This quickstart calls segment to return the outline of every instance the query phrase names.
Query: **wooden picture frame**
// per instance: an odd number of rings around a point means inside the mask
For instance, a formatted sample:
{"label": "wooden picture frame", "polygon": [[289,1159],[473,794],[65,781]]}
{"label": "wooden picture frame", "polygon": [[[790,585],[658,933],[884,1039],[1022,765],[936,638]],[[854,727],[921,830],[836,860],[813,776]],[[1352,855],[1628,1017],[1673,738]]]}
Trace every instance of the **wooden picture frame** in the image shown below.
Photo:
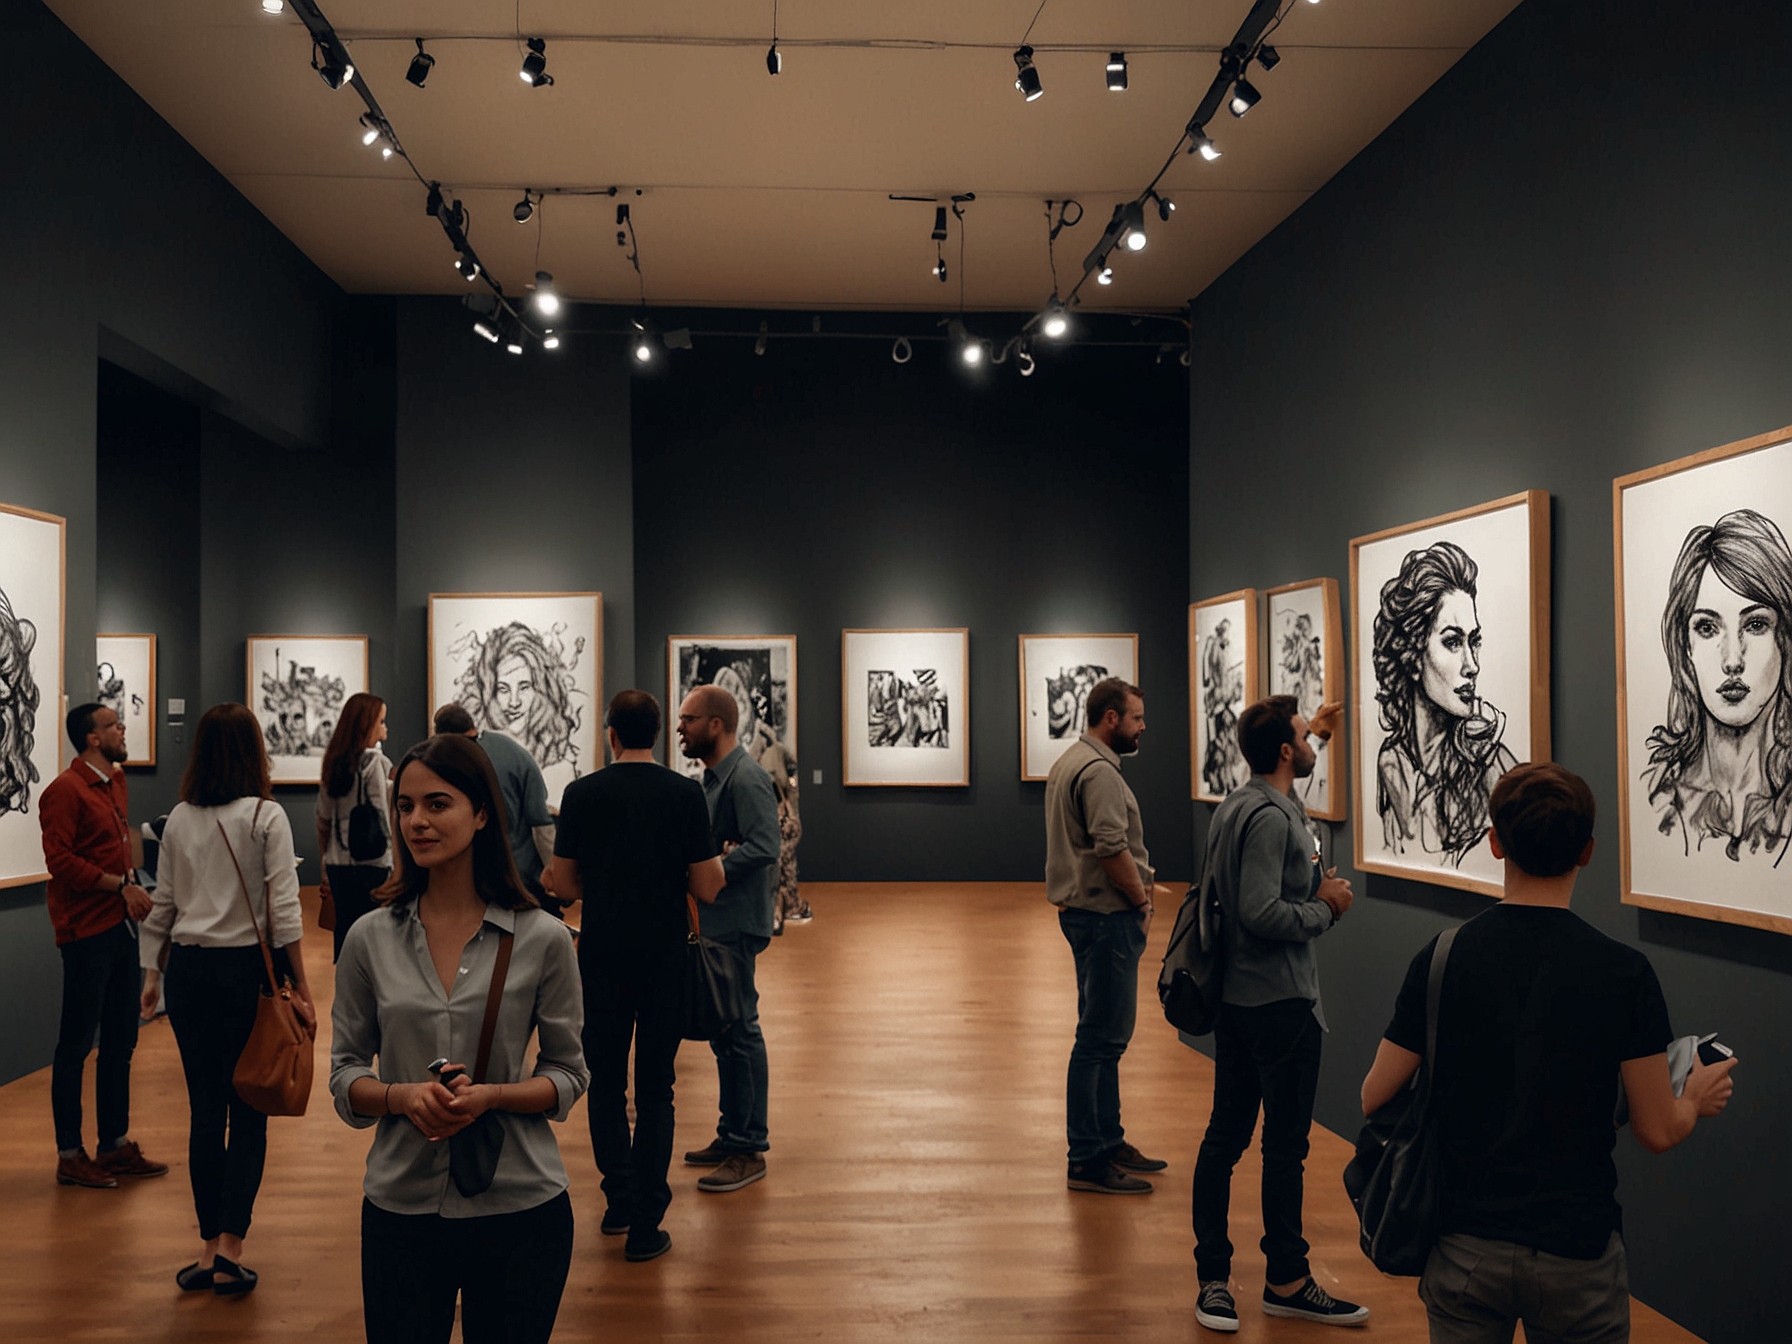
{"label": "wooden picture frame", "polygon": [[[125,724],[131,757],[122,763],[126,768],[153,767],[157,764],[156,746],[158,713],[157,682],[157,638],[154,633],[101,633],[96,635],[97,699],[115,709]],[[103,669],[111,665],[117,686],[109,687]]]}
{"label": "wooden picture frame", "polygon": [[[1325,577],[1268,588],[1265,593],[1265,695],[1294,694],[1309,721],[1323,703],[1343,702],[1346,678],[1340,585],[1336,579]],[[1339,823],[1349,819],[1350,771],[1346,726],[1340,723],[1330,742],[1313,742],[1318,758],[1312,776],[1296,782],[1294,790],[1311,818]]]}
{"label": "wooden picture frame", "polygon": [[0,503],[0,714],[5,720],[0,749],[0,890],[48,880],[37,807],[43,791],[63,769],[67,636],[67,522],[61,515]]}
{"label": "wooden picture frame", "polygon": [[966,787],[970,784],[968,628],[848,629],[842,630],[842,783],[848,787]]}
{"label": "wooden picture frame", "polygon": [[342,707],[352,695],[369,691],[369,639],[363,635],[252,635],[245,640],[246,701],[261,727],[272,781],[274,785],[315,786],[321,783],[322,759]]}
{"label": "wooden picture frame", "polygon": [[1245,588],[1190,604],[1188,611],[1189,694],[1191,761],[1191,796],[1198,801],[1218,803],[1251,775],[1238,746],[1236,731],[1239,712],[1261,696],[1259,594],[1255,588]]}
{"label": "wooden picture frame", "polygon": [[[667,639],[667,696],[664,717],[674,730],[679,706],[691,689],[704,684],[723,684],[715,680],[714,665],[733,653],[752,670],[743,683],[737,674],[726,683],[739,702],[745,693],[752,720],[742,719],[739,734],[741,743],[757,761],[760,754],[753,743],[775,741],[784,749],[793,765],[798,759],[797,640],[795,634],[768,636],[673,635]],[[666,760],[670,767],[694,778],[701,778],[703,763],[681,756],[675,731],[666,732]]]}
{"label": "wooden picture frame", "polygon": [[[1546,491],[1529,490],[1350,541],[1352,778],[1361,806],[1353,834],[1357,870],[1400,877],[1496,896],[1501,895],[1503,869],[1485,847],[1486,796],[1499,773],[1522,761],[1550,760],[1550,499]],[[1404,683],[1407,713],[1382,707],[1375,666],[1377,618],[1387,604],[1408,618],[1388,623],[1391,668],[1409,663],[1420,673]],[[1457,615],[1474,626],[1454,626],[1436,642],[1393,648],[1413,622],[1405,606],[1432,600],[1436,619]],[[1406,739],[1441,730],[1425,760],[1447,750],[1452,769],[1442,783],[1418,765]],[[1465,556],[1476,594],[1471,602],[1458,586],[1420,598],[1432,576],[1459,569]],[[1412,581],[1397,590],[1390,580],[1404,572]],[[1436,679],[1435,696],[1426,695],[1427,676]],[[1398,726],[1384,726],[1392,713]]]}
{"label": "wooden picture frame", "polygon": [[1019,635],[1018,644],[1021,779],[1026,782],[1044,781],[1057,758],[1069,748],[1086,728],[1083,702],[1094,683],[1112,675],[1135,685],[1138,680],[1139,639],[1137,633],[1109,633],[1103,634]]}
{"label": "wooden picture frame", "polygon": [[[1617,478],[1612,482],[1621,895],[1624,904],[1781,933],[1792,933],[1792,822],[1787,816],[1792,780],[1772,778],[1792,764],[1792,615],[1783,596],[1792,585],[1792,555],[1784,530],[1792,525],[1792,426],[1706,450]],[[1713,739],[1735,743],[1738,791],[1710,788],[1704,760]]]}

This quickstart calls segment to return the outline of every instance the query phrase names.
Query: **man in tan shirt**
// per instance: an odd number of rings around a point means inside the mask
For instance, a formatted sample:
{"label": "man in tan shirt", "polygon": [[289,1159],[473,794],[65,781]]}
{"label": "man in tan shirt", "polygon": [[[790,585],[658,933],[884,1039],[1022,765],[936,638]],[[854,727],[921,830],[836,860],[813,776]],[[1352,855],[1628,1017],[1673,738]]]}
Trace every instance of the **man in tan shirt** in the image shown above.
{"label": "man in tan shirt", "polygon": [[1120,757],[1136,751],[1145,728],[1142,691],[1115,677],[1093,686],[1086,701],[1088,728],[1048,774],[1045,802],[1047,840],[1046,887],[1075,960],[1079,1020],[1067,1075],[1068,1188],[1119,1195],[1151,1193],[1153,1186],[1133,1173],[1163,1171],[1168,1163],[1147,1157],[1125,1140],[1120,1118],[1118,1065],[1133,1033],[1137,1004],[1138,965],[1152,916],[1154,884],[1137,801],[1121,772]]}

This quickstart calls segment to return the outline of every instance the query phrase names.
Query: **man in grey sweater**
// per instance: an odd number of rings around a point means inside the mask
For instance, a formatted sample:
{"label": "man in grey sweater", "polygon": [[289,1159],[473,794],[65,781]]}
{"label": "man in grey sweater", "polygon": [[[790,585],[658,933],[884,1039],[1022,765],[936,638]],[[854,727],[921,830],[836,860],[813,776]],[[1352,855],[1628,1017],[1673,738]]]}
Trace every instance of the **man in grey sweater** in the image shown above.
{"label": "man in grey sweater", "polygon": [[1231,1176],[1262,1111],[1262,1203],[1266,1267],[1265,1314],[1353,1326],[1367,1320],[1368,1309],[1332,1298],[1311,1278],[1302,1226],[1303,1178],[1324,1028],[1313,943],[1351,909],[1351,884],[1321,867],[1318,840],[1291,786],[1312,772],[1317,757],[1308,732],[1329,738],[1341,706],[1323,706],[1310,727],[1293,696],[1274,696],[1249,706],[1240,717],[1237,735],[1253,777],[1220,804],[1212,820],[1206,859],[1224,914],[1225,969],[1221,1008],[1216,1026],[1213,1109],[1193,1175],[1193,1218],[1199,1291],[1196,1320],[1209,1329],[1233,1333],[1240,1323],[1229,1285],[1233,1248],[1227,1234]]}

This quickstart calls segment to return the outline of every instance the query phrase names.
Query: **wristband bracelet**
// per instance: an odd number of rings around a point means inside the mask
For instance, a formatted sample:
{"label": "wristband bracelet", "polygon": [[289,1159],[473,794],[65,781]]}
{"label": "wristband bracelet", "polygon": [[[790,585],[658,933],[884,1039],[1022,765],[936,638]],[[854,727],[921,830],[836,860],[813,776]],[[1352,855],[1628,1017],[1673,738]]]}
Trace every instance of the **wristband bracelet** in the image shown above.
{"label": "wristband bracelet", "polygon": [[387,1085],[387,1090],[383,1102],[385,1110],[388,1115],[392,1114],[390,1103],[390,1094],[393,1084],[389,1082]]}

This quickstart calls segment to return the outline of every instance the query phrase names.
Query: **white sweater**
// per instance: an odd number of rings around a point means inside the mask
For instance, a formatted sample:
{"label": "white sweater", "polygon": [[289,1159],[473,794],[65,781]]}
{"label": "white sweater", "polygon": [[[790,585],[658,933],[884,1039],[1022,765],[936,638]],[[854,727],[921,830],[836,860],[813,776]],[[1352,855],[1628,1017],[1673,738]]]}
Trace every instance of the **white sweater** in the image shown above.
{"label": "white sweater", "polygon": [[[140,962],[147,969],[161,969],[169,941],[212,948],[254,946],[268,929],[268,906],[272,905],[272,947],[299,942],[303,929],[291,826],[283,809],[276,803],[246,796],[218,807],[199,807],[183,802],[174,809],[164,830],[151,912],[141,925]],[[242,889],[245,883],[254,909],[253,920]]]}

